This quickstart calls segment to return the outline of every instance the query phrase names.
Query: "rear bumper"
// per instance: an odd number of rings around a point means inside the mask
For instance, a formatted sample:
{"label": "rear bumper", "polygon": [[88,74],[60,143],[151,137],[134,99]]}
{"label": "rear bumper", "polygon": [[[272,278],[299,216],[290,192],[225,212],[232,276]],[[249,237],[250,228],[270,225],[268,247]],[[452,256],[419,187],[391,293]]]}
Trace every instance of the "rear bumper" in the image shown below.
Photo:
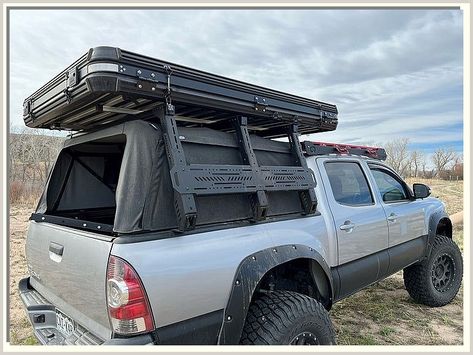
{"label": "rear bumper", "polygon": [[34,329],[34,334],[41,344],[46,345],[154,345],[153,337],[149,334],[145,334],[127,338],[112,338],[105,341],[93,334],[81,325],[76,324],[76,328],[72,335],[66,337],[63,333],[56,328],[56,307],[53,305],[29,284],[29,277],[22,279],[19,283],[19,293],[30,321]]}

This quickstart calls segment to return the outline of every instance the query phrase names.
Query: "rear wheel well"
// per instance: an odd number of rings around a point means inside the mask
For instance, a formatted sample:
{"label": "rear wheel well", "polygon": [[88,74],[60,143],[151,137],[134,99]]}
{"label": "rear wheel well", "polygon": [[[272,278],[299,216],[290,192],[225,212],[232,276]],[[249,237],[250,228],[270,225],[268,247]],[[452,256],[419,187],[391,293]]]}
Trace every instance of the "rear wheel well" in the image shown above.
{"label": "rear wheel well", "polygon": [[312,259],[306,258],[298,258],[278,265],[268,271],[259,282],[254,294],[271,291],[278,290],[292,291],[312,297],[322,303],[326,309],[330,309],[331,305],[331,291],[330,284],[325,272],[318,262]]}
{"label": "rear wheel well", "polygon": [[452,224],[449,218],[442,218],[439,222],[436,229],[436,235],[441,235],[447,237],[451,239],[452,237]]}

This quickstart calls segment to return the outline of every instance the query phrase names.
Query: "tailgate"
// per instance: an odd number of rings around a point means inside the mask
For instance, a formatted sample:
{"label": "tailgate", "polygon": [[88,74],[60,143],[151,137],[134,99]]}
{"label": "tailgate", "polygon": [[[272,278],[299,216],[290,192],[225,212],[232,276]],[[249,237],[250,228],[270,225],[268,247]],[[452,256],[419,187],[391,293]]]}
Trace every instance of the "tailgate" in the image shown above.
{"label": "tailgate", "polygon": [[105,340],[110,338],[111,334],[107,309],[106,292],[106,278],[107,264],[113,238],[108,236],[87,232],[43,222],[38,223],[31,220],[26,245],[26,253],[31,286],[36,290],[63,314],[71,318],[78,327],[84,327]]}

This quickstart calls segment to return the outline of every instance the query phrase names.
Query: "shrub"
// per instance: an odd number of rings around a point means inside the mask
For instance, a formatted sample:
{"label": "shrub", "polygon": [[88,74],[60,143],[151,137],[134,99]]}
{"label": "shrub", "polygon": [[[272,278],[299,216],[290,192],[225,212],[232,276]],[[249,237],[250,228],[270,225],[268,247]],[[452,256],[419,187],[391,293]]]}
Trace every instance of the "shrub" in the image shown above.
{"label": "shrub", "polygon": [[9,196],[11,205],[12,204],[18,204],[23,199],[25,192],[25,186],[19,181],[14,181],[10,183],[10,185]]}
{"label": "shrub", "polygon": [[9,200],[10,204],[19,204],[33,206],[37,203],[41,195],[42,189],[41,184],[36,184],[32,186],[28,186],[21,181],[15,180],[10,182],[9,193]]}

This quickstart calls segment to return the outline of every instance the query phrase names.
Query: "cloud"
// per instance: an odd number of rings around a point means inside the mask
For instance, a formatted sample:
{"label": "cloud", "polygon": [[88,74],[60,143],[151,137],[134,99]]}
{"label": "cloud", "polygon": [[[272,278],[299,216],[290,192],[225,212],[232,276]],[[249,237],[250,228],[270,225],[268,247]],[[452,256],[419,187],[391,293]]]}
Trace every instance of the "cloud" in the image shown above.
{"label": "cloud", "polygon": [[312,139],[360,143],[381,142],[397,137],[409,137],[414,147],[427,147],[426,143],[442,145],[453,144],[461,150],[462,132],[463,88],[462,13],[455,10],[273,10],[73,10],[19,10],[10,11],[10,119],[12,125],[22,125],[22,104],[23,100],[91,47],[102,45],[116,46],[132,51],[284,91],[337,104],[339,111],[339,128],[335,132],[313,135]]}

